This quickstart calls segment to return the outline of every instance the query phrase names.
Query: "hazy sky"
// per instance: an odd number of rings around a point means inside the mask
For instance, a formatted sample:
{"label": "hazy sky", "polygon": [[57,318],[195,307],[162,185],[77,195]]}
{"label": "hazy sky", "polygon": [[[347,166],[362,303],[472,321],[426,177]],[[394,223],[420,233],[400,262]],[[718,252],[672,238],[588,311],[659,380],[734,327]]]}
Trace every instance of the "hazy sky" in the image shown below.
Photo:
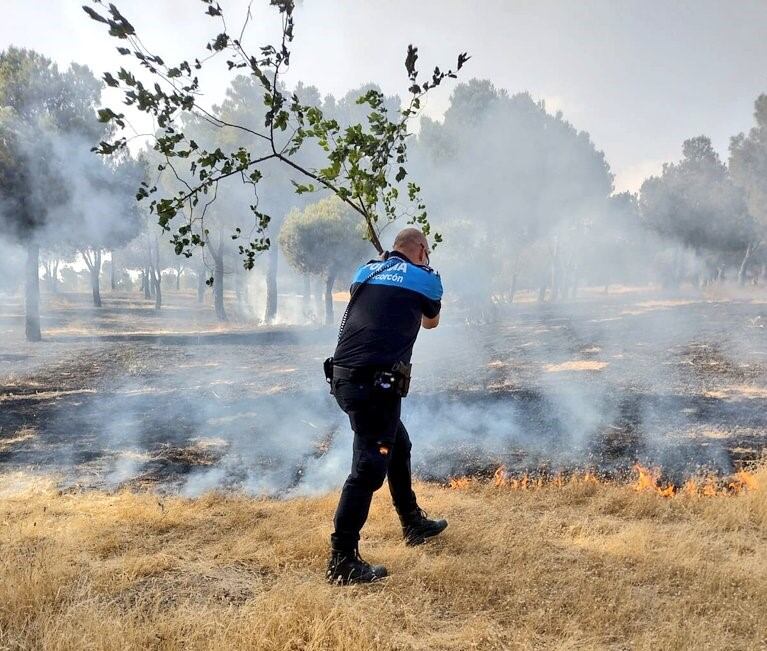
{"label": "hazy sky", "polygon": [[[703,133],[709,135],[724,159],[730,136],[751,127],[753,100],[767,89],[767,0],[635,0],[528,0],[303,0],[296,16],[296,35],[289,83],[301,79],[337,96],[367,81],[377,81],[387,93],[404,93],[406,86],[403,61],[408,42],[419,45],[423,70],[454,63],[458,51],[468,51],[472,57],[462,78],[483,77],[512,92],[527,90],[535,97],[545,99],[550,109],[561,109],[574,126],[588,131],[597,146],[605,152],[615,175],[617,190],[636,189],[648,174],[658,171],[663,161],[679,158],[682,139]],[[90,65],[99,75],[125,60],[114,52],[115,42],[80,10],[82,0],[0,0],[0,50],[11,44],[34,48],[64,65],[73,60]],[[168,61],[201,55],[200,44],[219,31],[216,22],[201,13],[202,3],[192,0],[113,0],[137,28],[145,44]],[[244,42],[259,45],[278,31],[267,0],[254,0],[255,25]],[[220,67],[204,80],[214,102],[223,94],[228,77]],[[232,25],[239,25],[247,1],[219,0]],[[426,113],[438,118],[447,106],[450,86],[430,99]]]}

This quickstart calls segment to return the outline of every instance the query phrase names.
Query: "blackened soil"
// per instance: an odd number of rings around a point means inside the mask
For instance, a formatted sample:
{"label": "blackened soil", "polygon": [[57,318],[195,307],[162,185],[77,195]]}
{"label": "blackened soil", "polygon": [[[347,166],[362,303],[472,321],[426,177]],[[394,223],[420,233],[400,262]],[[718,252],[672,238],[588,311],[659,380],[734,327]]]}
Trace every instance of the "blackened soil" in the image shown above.
{"label": "blackened soil", "polygon": [[[757,298],[738,300],[630,294],[613,297],[592,297],[561,305],[516,304],[498,311],[496,321],[479,324],[452,315],[448,304],[439,330],[422,333],[416,349],[413,389],[403,406],[403,417],[412,437],[415,470],[424,478],[440,480],[464,474],[490,475],[501,463],[510,471],[547,473],[589,468],[610,476],[627,472],[636,461],[661,467],[672,482],[702,471],[726,472],[761,458],[767,441],[767,304]],[[270,492],[290,491],[318,476],[335,483],[347,472],[349,427],[325,388],[320,363],[333,349],[334,329],[283,328],[180,332],[185,302],[169,308],[170,316],[157,315],[148,305],[108,305],[103,316],[73,299],[56,317],[54,334],[38,345],[23,344],[13,318],[0,345],[0,469],[58,473],[64,485],[113,487],[151,485],[174,491],[201,477],[200,487],[231,486]],[[97,331],[85,331],[72,325],[93,318],[104,319]]]}

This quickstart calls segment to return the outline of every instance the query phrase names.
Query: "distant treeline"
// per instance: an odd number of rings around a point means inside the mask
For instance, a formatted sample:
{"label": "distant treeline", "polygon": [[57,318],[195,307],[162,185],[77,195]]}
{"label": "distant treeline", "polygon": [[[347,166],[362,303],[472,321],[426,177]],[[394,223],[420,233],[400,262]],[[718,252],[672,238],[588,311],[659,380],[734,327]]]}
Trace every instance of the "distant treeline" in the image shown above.
{"label": "distant treeline", "polygon": [[[419,182],[435,228],[444,236],[432,259],[443,275],[447,291],[460,299],[512,302],[518,290],[535,290],[541,301],[575,298],[580,286],[654,282],[670,288],[687,281],[699,285],[730,281],[742,284],[763,282],[767,273],[767,95],[756,99],[754,129],[732,137],[727,162],[721,160],[706,136],[693,134],[682,144],[681,159],[665,164],[660,175],[646,179],[638,193],[615,193],[610,165],[588,136],[526,93],[510,94],[486,80],[473,80],[456,86],[442,121],[425,118],[409,146],[410,175]],[[239,292],[244,271],[233,231],[252,224],[252,196],[242,183],[222,184],[205,215],[205,246],[190,259],[180,256],[135,194],[140,183],[162,184],[169,193],[183,187],[184,180],[168,172],[160,152],[147,146],[134,156],[97,157],[89,150],[107,131],[98,111],[103,84],[85,67],[74,64],[64,72],[39,53],[10,48],[0,54],[0,226],[5,243],[26,249],[25,276],[7,255],[2,285],[26,287],[28,338],[40,338],[36,304],[40,274],[51,292],[83,285],[71,265],[76,258],[84,261],[95,305],[100,306],[104,272],[112,289],[140,291],[160,309],[163,289],[196,288],[200,299],[212,283],[217,318],[227,319],[223,298],[228,282]],[[279,309],[277,284],[280,253],[295,271],[305,276],[308,301],[310,277],[322,280],[326,321],[332,321],[332,291],[346,285],[352,267],[374,253],[352,211],[321,193],[296,194],[293,181],[283,168],[265,166],[258,187],[258,209],[272,215],[268,233],[272,245],[255,272],[263,274],[266,298],[263,321],[273,322]],[[263,124],[263,88],[249,76],[236,76],[215,113],[221,121],[244,126]],[[375,86],[371,83],[337,98],[300,83],[294,95],[344,125],[367,124],[369,108],[355,99]],[[260,143],[245,131],[214,127],[203,117],[185,117],[184,134],[208,150],[245,148],[257,154]],[[322,165],[321,151],[300,151],[304,165]],[[399,111],[400,98],[388,97],[382,110]]]}

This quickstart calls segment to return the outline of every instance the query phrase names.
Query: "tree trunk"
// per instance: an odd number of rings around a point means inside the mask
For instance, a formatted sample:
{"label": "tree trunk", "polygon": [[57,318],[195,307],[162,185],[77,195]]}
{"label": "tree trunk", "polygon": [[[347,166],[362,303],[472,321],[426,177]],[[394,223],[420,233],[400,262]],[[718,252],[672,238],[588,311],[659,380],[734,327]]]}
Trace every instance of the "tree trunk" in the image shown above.
{"label": "tree trunk", "polygon": [[117,286],[116,279],[116,257],[113,249],[110,253],[111,264],[110,265],[110,289],[112,292],[116,291]]}
{"label": "tree trunk", "polygon": [[93,302],[94,307],[102,307],[102,303],[100,293],[100,282],[101,260],[102,256],[101,251],[97,249],[94,252],[93,264],[88,264],[91,278],[91,283]]}
{"label": "tree trunk", "polygon": [[746,280],[746,274],[749,262],[751,257],[752,251],[752,246],[749,242],[746,251],[739,269],[738,278],[738,282],[741,287],[745,286]]}
{"label": "tree trunk", "polygon": [[333,304],[333,288],[336,276],[336,272],[331,272],[327,275],[325,290],[325,325],[331,325],[334,323]]}
{"label": "tree trunk", "polygon": [[25,271],[25,328],[26,340],[32,342],[37,342],[41,341],[40,317],[39,312],[40,291],[39,290],[39,245],[30,242],[27,246],[27,255]]}
{"label": "tree trunk", "polygon": [[224,250],[222,236],[220,236],[218,250],[214,257],[215,264],[213,289],[214,293],[214,302],[215,312],[218,320],[222,322],[227,321],[227,317],[224,304]]}
{"label": "tree trunk", "polygon": [[198,304],[202,304],[204,302],[206,286],[205,269],[204,264],[201,264],[199,269],[197,273],[197,300]]}
{"label": "tree trunk", "polygon": [[682,283],[685,267],[681,251],[677,248],[675,252],[675,262],[674,267],[673,288],[678,290]]}
{"label": "tree trunk", "polygon": [[310,276],[309,274],[304,274],[303,277],[304,286],[303,290],[302,303],[303,311],[305,316],[308,316],[310,309],[310,297],[311,293]]}
{"label": "tree trunk", "polygon": [[49,291],[53,292],[52,284],[51,267],[50,263],[46,261],[43,261],[42,264],[44,271],[44,277],[49,287]]}
{"label": "tree trunk", "polygon": [[572,300],[576,299],[579,282],[579,277],[577,273],[573,273],[570,288],[570,299]]}
{"label": "tree trunk", "polygon": [[144,280],[145,278],[144,287],[144,297],[147,301],[152,298],[150,277],[148,264],[144,270]]}
{"label": "tree trunk", "polygon": [[246,296],[243,273],[245,269],[237,262],[234,267],[234,282],[235,294],[238,312],[245,315]]}
{"label": "tree trunk", "polygon": [[316,320],[319,321],[323,312],[323,281],[321,276],[317,276],[314,286],[313,294],[315,311],[316,316]]}
{"label": "tree trunk", "polygon": [[278,248],[275,243],[269,250],[267,267],[266,282],[266,302],[265,315],[264,319],[267,324],[271,324],[275,320],[278,308],[277,285],[277,276],[279,256],[278,253]]}
{"label": "tree trunk", "polygon": [[176,291],[179,292],[180,290],[180,280],[182,269],[180,267],[176,269],[177,276],[176,274]]}
{"label": "tree trunk", "polygon": [[51,278],[51,287],[52,293],[57,294],[58,292],[58,271],[60,262],[57,260],[53,265],[52,270],[53,272]]}
{"label": "tree trunk", "polygon": [[[162,306],[162,290],[161,286],[162,274],[162,267],[160,257],[159,239],[155,236],[154,245],[153,259],[155,295],[155,309],[160,310]],[[150,242],[150,253],[152,251]]]}
{"label": "tree trunk", "polygon": [[518,277],[518,272],[513,272],[510,293],[509,303],[513,303],[514,297],[516,293]]}
{"label": "tree trunk", "polygon": [[48,286],[49,293],[55,294],[57,289],[55,280],[56,282],[55,273],[57,275],[58,261],[55,266],[56,271],[54,271],[54,262],[50,261],[43,261],[42,264],[45,273],[44,278]]}
{"label": "tree trunk", "polygon": [[160,310],[162,306],[161,272],[153,264],[150,268],[153,287],[154,291],[155,301],[155,309]]}
{"label": "tree trunk", "polygon": [[550,287],[550,301],[554,302],[558,300],[560,294],[561,288],[560,284],[561,280],[559,253],[559,243],[558,236],[555,240],[554,247],[551,258],[551,263],[550,272],[551,276]]}

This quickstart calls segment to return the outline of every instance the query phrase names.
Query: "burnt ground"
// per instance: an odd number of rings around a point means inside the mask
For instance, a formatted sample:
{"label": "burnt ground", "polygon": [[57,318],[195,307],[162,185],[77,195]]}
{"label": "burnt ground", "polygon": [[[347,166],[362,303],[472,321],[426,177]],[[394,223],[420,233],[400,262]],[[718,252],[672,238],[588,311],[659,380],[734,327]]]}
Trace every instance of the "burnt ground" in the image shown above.
{"label": "burnt ground", "polygon": [[[446,304],[441,328],[421,334],[414,359],[415,379],[402,413],[414,444],[414,464],[420,477],[439,480],[462,474],[489,474],[502,463],[512,472],[555,472],[589,468],[608,475],[625,473],[635,461],[660,466],[671,482],[699,472],[731,472],[734,467],[760,459],[767,444],[767,295],[713,296],[693,294],[684,296],[634,291],[606,297],[595,293],[561,305],[526,303],[501,308],[493,322],[477,323],[456,305]],[[332,488],[346,475],[350,453],[349,427],[327,393],[321,373],[321,360],[332,352],[335,330],[309,327],[258,327],[244,320],[221,327],[212,320],[210,306],[197,307],[190,296],[169,294],[170,305],[159,314],[136,296],[107,296],[101,311],[87,306],[87,296],[69,295],[48,299],[44,309],[44,343],[25,344],[20,304],[7,297],[0,309],[0,472],[55,473],[64,487],[154,486],[191,493],[218,487],[235,487],[258,493],[294,494]]]}

